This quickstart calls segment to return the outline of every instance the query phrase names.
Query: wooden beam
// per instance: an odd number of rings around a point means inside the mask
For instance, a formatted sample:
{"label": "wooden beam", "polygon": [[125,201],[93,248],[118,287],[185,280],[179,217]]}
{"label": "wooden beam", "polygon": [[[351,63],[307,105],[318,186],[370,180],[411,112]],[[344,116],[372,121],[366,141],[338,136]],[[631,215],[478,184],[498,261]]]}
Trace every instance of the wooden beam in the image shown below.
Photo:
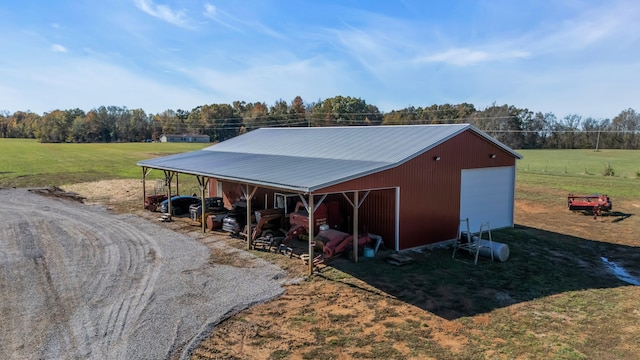
{"label": "wooden beam", "polygon": [[247,249],[251,250],[252,244],[252,237],[251,208],[251,201],[257,190],[259,186],[255,186],[250,192],[250,185],[246,183],[246,192],[244,186],[240,186],[245,196],[246,202],[247,204],[246,209],[246,225]]}
{"label": "wooden beam", "polygon": [[167,209],[170,216],[171,218],[172,214],[172,203],[171,199],[172,195],[171,188],[172,179],[175,173],[171,171],[167,170],[164,170],[165,177],[165,181],[167,185],[168,201],[168,205]]}
{"label": "wooden beam", "polygon": [[310,210],[314,208],[314,201],[312,192],[309,195],[309,209],[310,209],[308,218],[309,222],[308,241],[308,273],[310,277],[313,273],[314,269],[314,250],[313,246],[315,234],[314,236],[314,211]]}
{"label": "wooden beam", "polygon": [[354,204],[359,204],[353,207],[353,250],[354,262],[358,263],[358,221],[359,205],[362,204],[358,202],[359,192],[355,190],[354,195]]}
{"label": "wooden beam", "polygon": [[147,174],[146,171],[146,167],[143,166],[142,169],[142,178],[143,196],[143,210],[145,209],[146,195],[146,188],[145,179]]}
{"label": "wooden beam", "polygon": [[399,221],[400,217],[400,187],[397,187],[396,190],[395,212],[395,246],[395,251],[399,251],[399,237],[400,225]]}
{"label": "wooden beam", "polygon": [[201,194],[201,222],[202,232],[205,233],[206,231],[205,206],[206,208],[205,200],[206,196],[205,192],[207,188],[208,182],[208,178],[203,176],[197,176],[198,181]]}

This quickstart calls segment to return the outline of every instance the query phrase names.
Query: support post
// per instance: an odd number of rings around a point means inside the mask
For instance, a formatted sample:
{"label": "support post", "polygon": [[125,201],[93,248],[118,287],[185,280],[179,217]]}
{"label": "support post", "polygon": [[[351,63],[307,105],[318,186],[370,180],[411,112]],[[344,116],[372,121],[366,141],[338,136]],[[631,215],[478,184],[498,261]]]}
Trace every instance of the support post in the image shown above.
{"label": "support post", "polygon": [[145,209],[146,195],[146,186],[145,182],[146,174],[146,167],[143,166],[142,169],[142,178],[143,196],[143,210]]}
{"label": "support post", "polygon": [[252,247],[252,232],[251,211],[252,213],[251,206],[251,201],[256,192],[258,188],[256,185],[250,192],[250,186],[248,183],[246,186],[246,192],[244,186],[242,189],[247,203],[246,210],[247,208],[246,217],[246,223],[247,234],[246,232],[247,240],[247,248],[249,251]]}
{"label": "support post", "polygon": [[206,205],[205,201],[206,195],[205,193],[207,188],[208,182],[208,177],[198,176],[197,177],[201,194],[201,220],[202,232],[205,233],[206,226],[205,211]]}
{"label": "support post", "polygon": [[399,251],[399,241],[400,235],[399,231],[400,227],[399,221],[400,217],[400,187],[396,188],[395,210],[395,229],[394,234],[395,238],[394,243],[394,249],[396,252]]}
{"label": "support post", "polygon": [[142,169],[142,177],[143,197],[143,210],[145,210],[146,200],[146,176],[150,173],[151,169],[143,166]]}
{"label": "support post", "polygon": [[358,235],[359,237],[358,230],[358,222],[359,204],[360,206],[359,199],[359,191],[354,191],[353,222],[353,250],[354,262],[358,263]]}
{"label": "support post", "polygon": [[171,216],[172,214],[172,205],[171,198],[172,196],[171,185],[174,174],[172,171],[164,170],[165,177],[165,181],[167,185],[168,203],[168,208],[167,206],[168,212]]}
{"label": "support post", "polygon": [[309,265],[308,268],[309,276],[313,275],[314,267],[314,251],[313,244],[315,235],[314,232],[314,197],[312,193],[309,193],[309,199],[308,203],[309,205],[308,209],[309,217],[308,216],[309,222],[309,226],[308,237],[309,235],[308,244],[308,253],[309,257],[308,261]]}

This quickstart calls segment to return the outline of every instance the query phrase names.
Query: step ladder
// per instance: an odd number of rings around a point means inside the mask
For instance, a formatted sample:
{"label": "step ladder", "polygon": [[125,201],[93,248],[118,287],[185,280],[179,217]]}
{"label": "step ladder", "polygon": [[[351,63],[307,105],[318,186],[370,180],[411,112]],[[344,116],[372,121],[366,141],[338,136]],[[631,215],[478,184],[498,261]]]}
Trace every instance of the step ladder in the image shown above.
{"label": "step ladder", "polygon": [[[490,254],[491,260],[494,261],[493,250],[493,245],[490,224],[487,222],[481,225],[477,236],[473,235],[470,230],[469,219],[465,218],[460,220],[456,242],[453,247],[453,253],[452,258],[455,258],[456,250],[465,250],[474,256],[474,264],[477,264],[479,255],[481,249],[488,249]],[[488,239],[483,239],[483,235],[486,231]],[[463,230],[463,226],[467,229]]]}

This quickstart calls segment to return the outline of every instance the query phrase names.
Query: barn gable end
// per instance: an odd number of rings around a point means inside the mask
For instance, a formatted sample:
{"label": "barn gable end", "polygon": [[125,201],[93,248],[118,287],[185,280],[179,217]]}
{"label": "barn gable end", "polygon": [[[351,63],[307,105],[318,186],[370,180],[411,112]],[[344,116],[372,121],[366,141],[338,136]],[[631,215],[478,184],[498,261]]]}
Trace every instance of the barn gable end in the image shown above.
{"label": "barn gable end", "polygon": [[[358,189],[395,189],[371,193],[361,208],[361,223],[376,224],[368,226],[371,232],[378,232],[386,239],[393,239],[396,226],[395,219],[396,188],[399,189],[399,239],[398,250],[431,244],[455,238],[460,217],[460,207],[461,173],[463,169],[473,169],[497,167],[514,167],[516,158],[510,153],[472,131],[468,130],[456,136],[420,155],[394,168],[322,189],[317,193],[351,191]],[[387,246],[395,247],[394,243],[386,243]],[[495,158],[491,158],[490,154],[496,154]]]}

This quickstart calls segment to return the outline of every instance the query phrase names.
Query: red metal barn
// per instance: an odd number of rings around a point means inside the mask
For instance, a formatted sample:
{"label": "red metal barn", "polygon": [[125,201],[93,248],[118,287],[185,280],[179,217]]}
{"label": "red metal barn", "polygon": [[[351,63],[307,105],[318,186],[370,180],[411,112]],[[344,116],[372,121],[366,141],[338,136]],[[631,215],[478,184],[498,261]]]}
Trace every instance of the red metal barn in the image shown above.
{"label": "red metal barn", "polygon": [[197,175],[208,181],[209,196],[223,196],[228,206],[242,197],[251,199],[251,206],[256,209],[271,208],[276,202],[276,193],[295,200],[300,199],[315,206],[322,201],[339,200],[349,231],[368,231],[382,236],[388,249],[402,250],[451,240],[456,237],[460,219],[469,217],[472,231],[477,231],[482,223],[489,223],[493,229],[513,226],[515,179],[515,162],[521,155],[469,124],[441,125],[300,128],[267,128],[255,130],[199,151],[138,162],[144,169],[153,169]]}

